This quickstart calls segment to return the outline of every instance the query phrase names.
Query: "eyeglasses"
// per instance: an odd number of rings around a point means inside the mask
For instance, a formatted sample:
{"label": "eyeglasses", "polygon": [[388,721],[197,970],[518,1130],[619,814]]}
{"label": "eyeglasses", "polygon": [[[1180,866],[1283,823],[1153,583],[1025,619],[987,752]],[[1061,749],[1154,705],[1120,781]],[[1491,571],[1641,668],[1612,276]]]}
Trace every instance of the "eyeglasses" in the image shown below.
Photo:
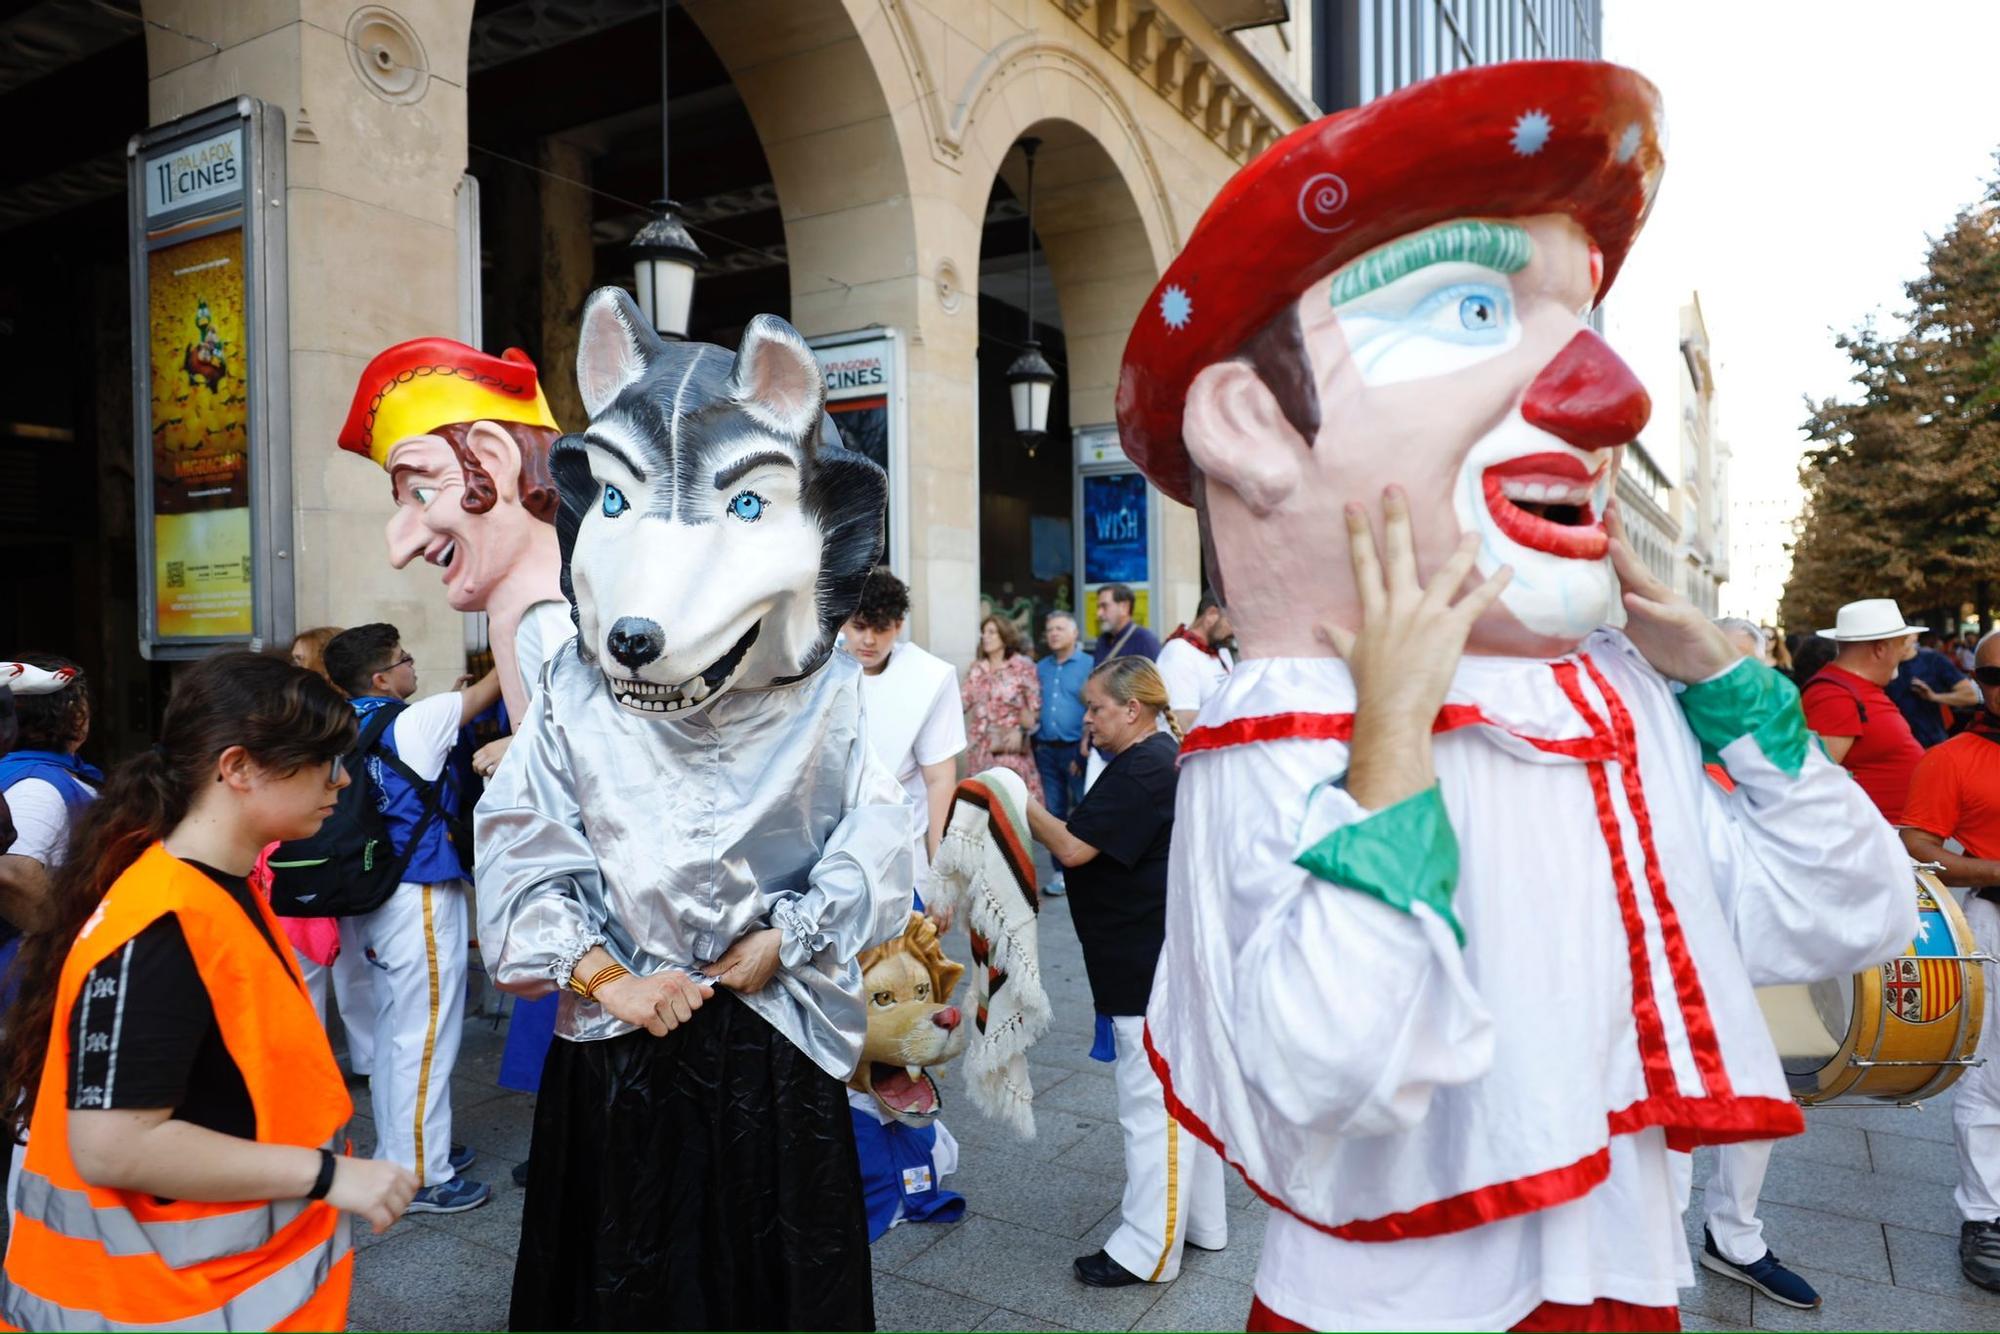
{"label": "eyeglasses", "polygon": [[344,772],[344,766],[342,757],[337,755],[330,758],[326,781],[326,786],[335,788],[339,785]]}
{"label": "eyeglasses", "polygon": [[2000,688],[2000,665],[1977,666],[1973,673],[1975,681],[1982,686],[1992,688]]}
{"label": "eyeglasses", "polygon": [[405,665],[413,665],[414,661],[413,656],[405,652],[401,657],[386,667],[378,670],[385,672],[393,671]]}

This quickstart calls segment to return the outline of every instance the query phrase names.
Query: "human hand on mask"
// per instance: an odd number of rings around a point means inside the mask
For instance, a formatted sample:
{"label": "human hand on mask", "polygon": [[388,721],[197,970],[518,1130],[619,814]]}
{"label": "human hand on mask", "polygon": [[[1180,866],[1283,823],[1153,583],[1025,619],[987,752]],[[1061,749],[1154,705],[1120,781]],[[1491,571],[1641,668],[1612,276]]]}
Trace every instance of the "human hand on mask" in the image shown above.
{"label": "human hand on mask", "polygon": [[1625,633],[1649,664],[1664,676],[1688,685],[1710,679],[1733,665],[1740,656],[1720,629],[1696,606],[1658,581],[1626,543],[1621,517],[1615,507],[1606,515],[1611,557],[1623,590],[1623,603],[1627,613]]}
{"label": "human hand on mask", "polygon": [[605,983],[595,990],[594,1000],[615,1017],[662,1037],[689,1020],[714,991],[675,969],[665,969],[648,977],[627,976]]}
{"label": "human hand on mask", "polygon": [[777,928],[762,928],[747,933],[732,944],[719,959],[704,970],[720,984],[740,993],[749,994],[760,991],[774,975],[779,963],[782,934]]}
{"label": "human hand on mask", "polygon": [[1473,570],[1480,540],[1469,533],[1426,586],[1419,581],[1406,493],[1393,485],[1383,493],[1383,538],[1379,549],[1365,508],[1352,502],[1345,509],[1352,563],[1361,611],[1359,628],[1322,624],[1320,634],[1348,664],[1357,695],[1346,788],[1358,803],[1371,810],[1383,809],[1429,788],[1435,781],[1430,739],[1433,722],[1442,705],[1474,622],[1497,600],[1512,574],[1505,565],[1460,597],[1459,591]]}

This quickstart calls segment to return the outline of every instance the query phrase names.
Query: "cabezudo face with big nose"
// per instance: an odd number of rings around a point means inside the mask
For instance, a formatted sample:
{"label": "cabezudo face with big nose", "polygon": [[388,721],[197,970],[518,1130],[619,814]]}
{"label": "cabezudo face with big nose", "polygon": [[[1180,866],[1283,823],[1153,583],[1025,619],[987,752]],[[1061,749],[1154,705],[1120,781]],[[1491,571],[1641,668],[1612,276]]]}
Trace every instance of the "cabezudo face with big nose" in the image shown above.
{"label": "cabezudo face with big nose", "polygon": [[[1408,491],[1421,571],[1427,576],[1449,556],[1465,531],[1480,535],[1479,573],[1513,567],[1513,583],[1472,634],[1474,652],[1536,654],[1563,652],[1620,610],[1604,522],[1623,445],[1635,438],[1651,407],[1633,373],[1586,323],[1602,274],[1601,254],[1568,216],[1547,215],[1521,220],[1467,220],[1441,224],[1382,246],[1308,288],[1296,308],[1322,412],[1290,518],[1343,533],[1340,506],[1350,499],[1376,505],[1384,487],[1395,482]],[[1336,619],[1358,625],[1358,600],[1344,560],[1328,571]]]}

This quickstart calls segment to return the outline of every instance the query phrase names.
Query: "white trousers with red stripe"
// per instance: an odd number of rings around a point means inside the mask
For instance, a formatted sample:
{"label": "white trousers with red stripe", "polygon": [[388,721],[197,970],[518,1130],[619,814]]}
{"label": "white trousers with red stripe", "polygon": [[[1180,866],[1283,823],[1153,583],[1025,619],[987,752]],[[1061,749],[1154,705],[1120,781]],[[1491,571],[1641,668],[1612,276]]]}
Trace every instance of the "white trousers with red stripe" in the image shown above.
{"label": "white trousers with red stripe", "polygon": [[377,1140],[374,1156],[399,1163],[415,1172],[423,1188],[448,1182],[454,1174],[449,1164],[452,1130],[450,1083],[459,1048],[466,986],[468,940],[466,888],[462,881],[430,885],[404,884],[374,913],[342,920],[343,951],[372,952],[372,987],[375,1001],[373,1070],[370,1081]]}
{"label": "white trousers with red stripe", "polygon": [[1179,1274],[1185,1243],[1190,1239],[1205,1249],[1220,1249],[1227,1241],[1227,1220],[1222,1163],[1217,1154],[1167,1115],[1163,1089],[1143,1049],[1143,1016],[1112,1019],[1116,1042],[1115,1070],[1126,1171],[1121,1224],[1103,1248],[1122,1268],[1149,1282],[1167,1282]]}
{"label": "white trousers with red stripe", "polygon": [[[1964,1219],[1971,1221],[2000,1221],[2000,967],[1990,963],[1977,965],[1985,971],[1985,1015],[1978,1053],[1986,1063],[1966,1071],[1953,1090],[1952,1112],[1961,1179],[1953,1195]],[[2000,956],[2000,908],[1984,893],[1967,895],[1963,907],[1979,953]]]}

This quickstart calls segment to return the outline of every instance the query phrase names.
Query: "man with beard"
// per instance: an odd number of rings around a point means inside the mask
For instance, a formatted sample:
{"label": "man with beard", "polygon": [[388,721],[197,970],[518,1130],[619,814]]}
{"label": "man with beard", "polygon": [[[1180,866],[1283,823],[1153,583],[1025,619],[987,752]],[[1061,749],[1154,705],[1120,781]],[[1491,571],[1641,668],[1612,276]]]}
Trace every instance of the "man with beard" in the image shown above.
{"label": "man with beard", "polygon": [[[1943,865],[1941,877],[1948,885],[1969,887],[1963,906],[1980,954],[2000,956],[2000,839],[2000,634],[1988,634],[1976,647],[1973,674],[1982,704],[1970,728],[1926,752],[1915,768],[1903,814],[1902,838],[1911,858]],[[2000,1030],[2000,974],[1987,962],[1982,1050],[1985,1063],[1967,1071],[1954,1090],[1952,1110],[1961,1179],[1953,1195],[1961,1213],[1960,1261],[1967,1280],[1991,1291],[2000,1291],[2000,1063],[1993,1050]],[[1948,851],[1945,839],[1955,839],[1964,851]]]}

